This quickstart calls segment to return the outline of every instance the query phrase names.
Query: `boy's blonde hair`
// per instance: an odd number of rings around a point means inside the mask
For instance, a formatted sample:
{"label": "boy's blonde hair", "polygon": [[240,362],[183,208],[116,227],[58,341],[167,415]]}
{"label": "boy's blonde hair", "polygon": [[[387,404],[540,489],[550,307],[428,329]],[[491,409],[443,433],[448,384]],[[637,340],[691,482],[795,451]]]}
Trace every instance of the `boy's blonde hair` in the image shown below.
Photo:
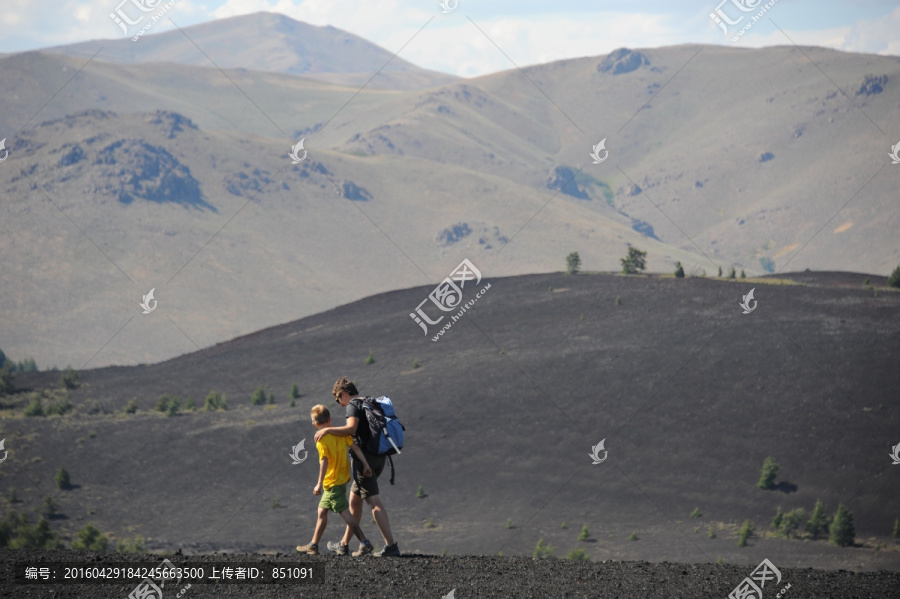
{"label": "boy's blonde hair", "polygon": [[321,404],[316,404],[311,410],[311,417],[314,424],[324,424],[328,422],[331,418],[330,411],[325,405]]}

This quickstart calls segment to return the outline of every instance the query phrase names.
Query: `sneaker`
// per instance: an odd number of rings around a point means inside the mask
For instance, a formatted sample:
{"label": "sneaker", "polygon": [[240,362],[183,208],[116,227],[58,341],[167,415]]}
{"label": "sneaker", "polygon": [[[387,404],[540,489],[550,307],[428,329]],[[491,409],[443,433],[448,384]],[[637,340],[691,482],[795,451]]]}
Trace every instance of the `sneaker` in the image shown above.
{"label": "sneaker", "polygon": [[311,544],[296,547],[296,552],[303,553],[313,555],[318,555],[319,551],[318,544],[310,543]]}
{"label": "sneaker", "polygon": [[356,551],[351,554],[355,557],[360,557],[368,554],[373,552],[374,548],[372,544],[368,540],[360,544],[360,548]]}
{"label": "sneaker", "polygon": [[333,552],[340,556],[347,556],[349,553],[349,546],[342,544],[339,542],[328,542],[327,546],[328,550]]}
{"label": "sneaker", "polygon": [[401,555],[397,541],[394,544],[386,546],[383,550],[374,554],[377,557],[400,557]]}

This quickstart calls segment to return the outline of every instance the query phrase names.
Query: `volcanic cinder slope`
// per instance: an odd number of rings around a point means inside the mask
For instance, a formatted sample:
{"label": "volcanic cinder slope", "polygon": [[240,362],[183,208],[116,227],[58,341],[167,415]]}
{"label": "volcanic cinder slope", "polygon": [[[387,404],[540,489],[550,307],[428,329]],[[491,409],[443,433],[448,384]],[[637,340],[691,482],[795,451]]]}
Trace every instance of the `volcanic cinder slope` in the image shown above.
{"label": "volcanic cinder slope", "polygon": [[[0,57],[1,130],[10,154],[0,167],[0,290],[2,347],[13,359],[35,358],[41,367],[151,363],[391,289],[438,282],[465,257],[493,277],[559,270],[567,253],[578,250],[586,269],[615,271],[630,244],[647,251],[650,271],[671,272],[679,260],[690,274],[736,268],[750,275],[808,268],[886,274],[900,262],[896,243],[898,170],[889,165],[890,123],[900,122],[897,59],[793,46],[751,50],[693,45],[621,51],[605,56],[567,60],[463,80],[439,80],[415,67],[415,43],[381,72],[409,80],[345,86],[363,67],[370,78],[392,53],[336,30],[311,26],[263,13],[184,29],[213,60],[175,34],[146,35],[139,42],[93,43]],[[172,321],[162,328],[137,321],[140,300],[151,288]],[[603,163],[595,165],[587,153],[603,138],[610,153]],[[287,153],[302,138],[308,158],[294,165]]]}
{"label": "volcanic cinder slope", "polygon": [[[24,418],[23,408],[39,390],[56,387],[57,372],[18,375],[16,393],[3,399],[3,424],[9,458],[0,471],[3,489],[15,486],[26,510],[34,511],[46,494],[56,497],[65,518],[52,524],[66,538],[89,521],[118,539],[142,533],[151,549],[206,553],[214,551],[285,553],[312,534],[316,501],[311,492],[316,473],[309,408],[316,403],[331,404],[330,385],[339,375],[351,376],[365,393],[391,396],[407,429],[407,445],[396,459],[396,485],[381,483],[395,532],[405,552],[530,555],[539,538],[556,547],[559,556],[581,547],[594,561],[616,559],[713,563],[719,558],[751,569],[765,557],[782,567],[900,570],[900,554],[890,537],[900,482],[888,456],[900,421],[896,356],[900,354],[900,294],[872,275],[873,290],[862,286],[863,274],[802,272],[779,278],[744,280],[643,276],[546,274],[470,281],[463,290],[468,303],[477,289],[490,288],[435,342],[409,316],[432,289],[426,286],[386,293],[156,364],[86,370],[71,395],[75,411],[62,417]],[[859,546],[841,549],[825,542],[773,539],[768,525],[777,509],[811,508],[821,498],[831,514],[841,501],[853,512]],[[162,393],[201,400],[212,389],[228,395],[228,411],[183,413],[168,418],[152,408]],[[755,486],[767,455],[782,464],[774,491]],[[78,488],[63,493],[52,487],[53,474],[64,464]],[[745,518],[757,524],[748,547],[736,546],[735,531]],[[252,407],[249,395],[260,385],[275,395],[275,405]],[[304,439],[310,458],[292,465],[290,449]],[[748,315],[737,305],[752,287],[759,305]],[[151,326],[170,326],[163,306],[144,318]],[[595,466],[587,453],[603,439],[608,459]],[[296,381],[301,396],[289,406],[288,388]],[[132,398],[140,408],[134,415],[122,412]],[[591,531],[587,541],[576,540],[583,523]],[[367,515],[364,528],[375,539],[378,533]],[[334,523],[326,539],[338,536]]]}

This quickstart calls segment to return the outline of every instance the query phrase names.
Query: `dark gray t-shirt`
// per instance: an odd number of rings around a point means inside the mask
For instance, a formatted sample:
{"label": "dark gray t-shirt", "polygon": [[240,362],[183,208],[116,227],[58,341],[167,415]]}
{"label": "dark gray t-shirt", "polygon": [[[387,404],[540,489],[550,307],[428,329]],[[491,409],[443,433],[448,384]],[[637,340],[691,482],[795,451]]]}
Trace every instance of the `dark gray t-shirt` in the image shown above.
{"label": "dark gray t-shirt", "polygon": [[346,418],[354,417],[358,419],[357,431],[352,435],[354,440],[362,449],[366,449],[371,434],[369,430],[367,418],[363,405],[363,398],[351,400],[346,409]]}

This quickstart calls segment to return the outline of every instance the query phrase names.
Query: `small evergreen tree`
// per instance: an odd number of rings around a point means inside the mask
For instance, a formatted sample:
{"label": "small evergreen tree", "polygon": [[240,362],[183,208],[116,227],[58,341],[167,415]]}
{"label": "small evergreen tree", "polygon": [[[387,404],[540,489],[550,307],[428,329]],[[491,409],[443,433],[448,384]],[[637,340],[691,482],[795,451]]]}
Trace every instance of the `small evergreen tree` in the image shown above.
{"label": "small evergreen tree", "polygon": [[8,394],[13,392],[15,388],[12,371],[9,365],[5,363],[0,369],[0,396]]}
{"label": "small evergreen tree", "polygon": [[812,539],[817,539],[828,533],[828,518],[825,505],[821,500],[817,500],[810,518],[806,524],[805,528],[810,535]]}
{"label": "small evergreen tree", "polygon": [[368,355],[365,361],[365,364],[368,365],[373,364],[375,361],[373,352],[370,350]]}
{"label": "small evergreen tree", "polygon": [[746,275],[744,270],[742,268],[740,276],[741,279],[746,279]]}
{"label": "small evergreen tree", "polygon": [[770,456],[765,459],[762,469],[761,476],[757,484],[758,487],[765,490],[775,488],[774,481],[781,466]]}
{"label": "small evergreen tree", "polygon": [[574,549],[566,555],[566,559],[577,561],[588,561],[589,557],[583,549]]}
{"label": "small evergreen tree", "polygon": [[193,412],[196,408],[195,402],[194,398],[189,396],[185,401],[185,403],[184,407],[185,411]]}
{"label": "small evergreen tree", "polygon": [[295,382],[291,385],[290,394],[291,399],[296,399],[300,397],[299,389],[298,384]]}
{"label": "small evergreen tree", "polygon": [[685,273],[682,265],[679,260],[676,264],[676,269],[673,275],[677,278],[683,278],[685,277]]}
{"label": "small evergreen tree", "polygon": [[897,266],[892,272],[888,278],[887,281],[888,286],[900,288],[900,266]]}
{"label": "small evergreen tree", "polygon": [[751,521],[745,520],[738,534],[738,547],[743,547],[747,545],[747,541],[754,531],[755,527]]}
{"label": "small evergreen tree", "polygon": [[579,541],[584,541],[588,540],[589,536],[589,532],[587,524],[585,523],[582,528],[580,533],[577,539]]}
{"label": "small evergreen tree", "polygon": [[645,259],[648,252],[641,251],[634,247],[629,247],[627,257],[620,259],[624,274],[636,274],[646,269],[646,263]]}
{"label": "small evergreen tree", "polygon": [[736,277],[736,272],[734,267],[732,266],[729,273],[729,278],[731,279],[735,279]]}
{"label": "small evergreen tree", "polygon": [[782,508],[778,506],[776,513],[772,520],[771,525],[776,531],[780,530],[784,515]]}
{"label": "small evergreen tree", "polygon": [[74,550],[88,550],[101,552],[106,550],[108,546],[108,538],[100,533],[100,532],[93,524],[89,523],[77,533],[77,537],[72,541],[71,548]]}
{"label": "small evergreen tree", "polygon": [[16,489],[12,486],[9,491],[8,498],[8,500],[10,504],[14,504],[19,502]]}
{"label": "small evergreen tree", "polygon": [[843,547],[854,545],[855,535],[855,530],[853,522],[853,514],[842,504],[840,503],[830,527],[830,540],[832,544]]}
{"label": "small evergreen tree", "polygon": [[35,396],[29,403],[24,412],[25,416],[30,417],[40,417],[45,415],[43,404],[40,397]]}
{"label": "small evergreen tree", "polygon": [[213,390],[211,390],[205,398],[204,411],[215,411],[220,409],[227,410],[227,398],[223,395]]}
{"label": "small evergreen tree", "polygon": [[79,375],[77,371],[70,367],[67,367],[60,377],[59,381],[61,385],[68,389],[73,389],[77,387],[79,383]]}
{"label": "small evergreen tree", "polygon": [[255,406],[265,404],[267,400],[267,396],[265,391],[262,386],[258,386],[255,390],[251,398],[251,404]]}
{"label": "small evergreen tree", "polygon": [[423,485],[420,484],[418,487],[417,494],[416,492],[416,497],[420,499],[425,497],[424,491],[423,489]]}
{"label": "small evergreen tree", "polygon": [[144,542],[145,541],[144,537],[140,535],[137,535],[131,539],[123,539],[118,541],[116,547],[116,552],[123,553],[146,553]]}
{"label": "small evergreen tree", "polygon": [[566,258],[566,273],[570,275],[575,275],[580,271],[581,261],[580,257],[578,252],[572,251]]}
{"label": "small evergreen tree", "polygon": [[170,400],[166,408],[166,413],[167,417],[171,417],[176,416],[180,409],[180,399],[172,397]]}
{"label": "small evergreen tree", "polygon": [[67,470],[62,466],[61,466],[54,479],[56,484],[59,489],[63,490],[67,490],[71,488],[70,476]]}
{"label": "small evergreen tree", "polygon": [[47,518],[52,518],[57,515],[58,511],[58,506],[51,496],[46,496],[42,505],[41,510],[42,515]]}
{"label": "small evergreen tree", "polygon": [[795,534],[795,531],[799,530],[801,524],[806,517],[805,509],[797,508],[787,512],[783,516],[779,532],[780,535],[789,538]]}
{"label": "small evergreen tree", "polygon": [[719,266],[718,269],[718,277],[722,277],[723,273],[721,266]]}
{"label": "small evergreen tree", "polygon": [[544,542],[543,538],[540,538],[536,545],[533,553],[533,557],[539,559],[552,558],[555,554],[555,547]]}
{"label": "small evergreen tree", "polygon": [[138,406],[135,399],[128,400],[129,401],[124,409],[125,413],[132,414],[138,412]]}

